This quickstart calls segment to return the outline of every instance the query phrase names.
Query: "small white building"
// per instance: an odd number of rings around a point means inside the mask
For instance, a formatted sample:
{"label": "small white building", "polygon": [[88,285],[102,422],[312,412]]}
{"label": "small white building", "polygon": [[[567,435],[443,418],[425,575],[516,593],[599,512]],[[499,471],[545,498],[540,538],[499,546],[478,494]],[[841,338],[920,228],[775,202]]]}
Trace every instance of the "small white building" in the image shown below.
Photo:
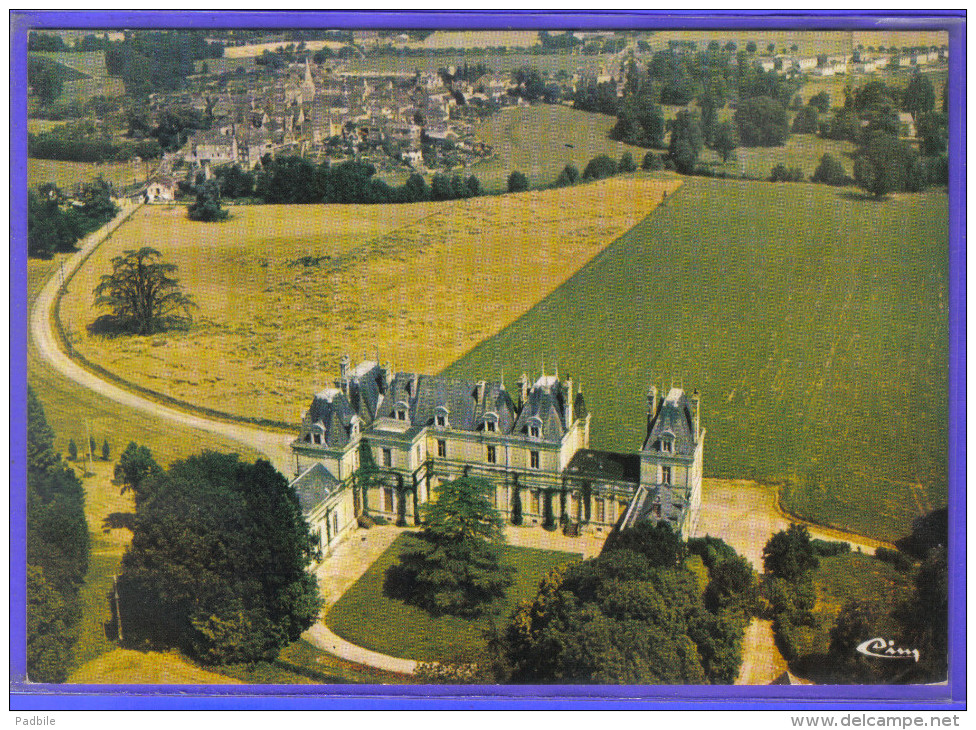
{"label": "small white building", "polygon": [[177,184],[173,179],[166,177],[161,177],[150,182],[147,186],[143,194],[143,200],[147,203],[174,202],[177,188]]}

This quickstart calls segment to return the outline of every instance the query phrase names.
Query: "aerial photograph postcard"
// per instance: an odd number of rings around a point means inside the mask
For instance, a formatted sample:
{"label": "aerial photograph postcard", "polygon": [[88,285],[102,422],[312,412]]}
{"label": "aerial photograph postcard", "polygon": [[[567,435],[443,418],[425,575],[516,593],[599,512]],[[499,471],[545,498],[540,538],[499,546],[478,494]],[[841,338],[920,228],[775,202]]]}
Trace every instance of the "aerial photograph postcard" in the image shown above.
{"label": "aerial photograph postcard", "polygon": [[11,176],[14,315],[24,336],[19,431],[14,433],[13,520],[24,537],[11,575],[25,618],[12,657],[12,692],[180,686],[227,693],[233,685],[305,685],[296,692],[363,684],[388,693],[453,686],[630,687],[778,686],[779,697],[859,696],[951,698],[957,596],[951,429],[954,292],[950,144],[966,89],[954,80],[947,20],[920,25],[654,27],[653,16],[627,27],[560,18],[546,28],[439,28],[391,21],[295,23],[278,14],[265,26],[213,13],[206,24],[100,13],[97,25],[33,14],[10,22],[23,77],[12,82],[13,146],[24,154]]}

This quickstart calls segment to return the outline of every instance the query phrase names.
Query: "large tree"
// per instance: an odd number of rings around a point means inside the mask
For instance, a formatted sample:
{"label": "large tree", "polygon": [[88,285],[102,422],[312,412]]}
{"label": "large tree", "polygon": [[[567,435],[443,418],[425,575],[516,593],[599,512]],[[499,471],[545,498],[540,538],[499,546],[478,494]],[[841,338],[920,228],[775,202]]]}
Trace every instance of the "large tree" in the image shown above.
{"label": "large tree", "polygon": [[854,178],[860,187],[877,197],[881,197],[891,192],[914,192],[925,188],[926,179],[916,152],[907,144],[888,134],[875,133],[858,150],[855,157]]}
{"label": "large tree", "polygon": [[138,506],[131,545],[123,558],[118,584],[120,613],[116,618],[126,645],[177,648],[205,663],[248,662],[274,659],[282,648],[295,640],[316,620],[320,605],[315,578],[307,570],[314,556],[314,542],[295,494],[284,477],[266,461],[242,463],[235,454],[205,453],[173,464],[167,471],[150,478],[152,497]]}
{"label": "large tree", "polygon": [[786,107],[779,101],[766,95],[742,100],[734,115],[734,119],[738,127],[740,140],[743,146],[774,146],[783,144],[790,136]]}
{"label": "large tree", "polygon": [[189,295],[184,293],[177,278],[172,275],[177,269],[175,264],[163,262],[161,252],[149,247],[144,247],[138,250],[128,250],[112,259],[113,273],[103,275],[94,292],[96,306],[110,307],[116,328],[138,334],[152,334],[172,326],[186,324],[190,318],[190,310],[197,306]]}
{"label": "large tree", "polygon": [[[697,578],[683,564],[685,546],[667,525],[646,525],[622,532],[607,544],[601,556],[552,571],[541,583],[535,600],[523,604],[515,613],[506,631],[507,656],[515,682],[588,682],[638,684],[693,684],[733,682],[739,668],[745,613],[730,604],[712,612],[705,605]],[[716,558],[708,571],[724,563]]]}
{"label": "large tree", "polygon": [[492,486],[487,480],[471,477],[463,477],[434,488],[434,498],[422,508],[425,525],[419,546],[402,554],[400,563],[388,570],[387,586],[392,593],[434,614],[479,615],[494,600],[501,597],[511,582],[511,569],[501,564],[499,546],[504,540],[502,532],[503,520],[492,504]]}
{"label": "large tree", "polygon": [[668,123],[668,127],[671,133],[669,145],[669,156],[678,171],[684,174],[690,174],[694,169],[701,151],[703,143],[703,135],[699,116],[689,111],[679,111],[675,118]]}
{"label": "large tree", "polygon": [[787,530],[782,530],[773,535],[763,549],[763,561],[765,572],[775,577],[791,582],[797,581],[807,572],[817,567],[818,561],[811,543],[808,528],[802,525],[791,524]]}
{"label": "large tree", "polygon": [[142,485],[147,479],[160,473],[162,469],[154,459],[149,448],[130,442],[120,456],[119,460],[114,469],[114,480],[121,488],[121,494],[131,490],[134,494],[137,506],[147,495],[142,490]]}

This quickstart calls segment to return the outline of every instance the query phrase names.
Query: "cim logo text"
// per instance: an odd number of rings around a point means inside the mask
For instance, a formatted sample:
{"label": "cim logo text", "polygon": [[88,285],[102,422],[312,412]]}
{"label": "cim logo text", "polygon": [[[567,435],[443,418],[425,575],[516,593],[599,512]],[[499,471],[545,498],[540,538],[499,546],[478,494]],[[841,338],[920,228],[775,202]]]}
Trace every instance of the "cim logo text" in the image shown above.
{"label": "cim logo text", "polygon": [[855,648],[861,654],[872,657],[886,659],[913,659],[917,663],[919,660],[919,653],[917,649],[907,649],[896,647],[894,641],[879,637],[864,641]]}

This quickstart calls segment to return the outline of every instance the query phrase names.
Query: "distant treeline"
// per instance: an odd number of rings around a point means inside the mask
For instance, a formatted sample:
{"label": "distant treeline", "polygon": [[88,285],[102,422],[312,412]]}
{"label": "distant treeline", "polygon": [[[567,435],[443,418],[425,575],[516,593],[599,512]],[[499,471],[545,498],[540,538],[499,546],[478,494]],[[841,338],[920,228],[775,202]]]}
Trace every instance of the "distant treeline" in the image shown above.
{"label": "distant treeline", "polygon": [[327,162],[316,164],[306,158],[295,156],[273,157],[267,156],[262,160],[260,171],[245,172],[235,165],[218,169],[216,175],[223,197],[232,198],[256,197],[266,203],[296,203],[300,204],[327,203],[363,204],[402,203],[459,199],[482,195],[482,187],[477,177],[437,173],[432,178],[430,184],[418,173],[412,174],[402,186],[394,186],[374,177],[376,170],[372,164],[360,161],[350,161],[334,164]]}
{"label": "distant treeline", "polygon": [[162,149],[157,139],[151,139],[132,141],[121,141],[104,137],[83,137],[73,138],[57,133],[28,134],[28,156],[32,158],[43,159],[99,163],[109,161],[125,161],[138,157],[145,159],[161,157]]}
{"label": "distant treeline", "polygon": [[194,61],[223,57],[224,45],[207,42],[210,30],[181,29],[177,31],[152,31],[146,30],[126,31],[124,40],[114,41],[94,34],[86,35],[70,46],[60,36],[31,32],[27,42],[29,51],[78,52],[104,51],[108,74],[122,78],[128,96],[144,97],[153,92],[176,90],[182,87],[187,77],[194,74]]}

